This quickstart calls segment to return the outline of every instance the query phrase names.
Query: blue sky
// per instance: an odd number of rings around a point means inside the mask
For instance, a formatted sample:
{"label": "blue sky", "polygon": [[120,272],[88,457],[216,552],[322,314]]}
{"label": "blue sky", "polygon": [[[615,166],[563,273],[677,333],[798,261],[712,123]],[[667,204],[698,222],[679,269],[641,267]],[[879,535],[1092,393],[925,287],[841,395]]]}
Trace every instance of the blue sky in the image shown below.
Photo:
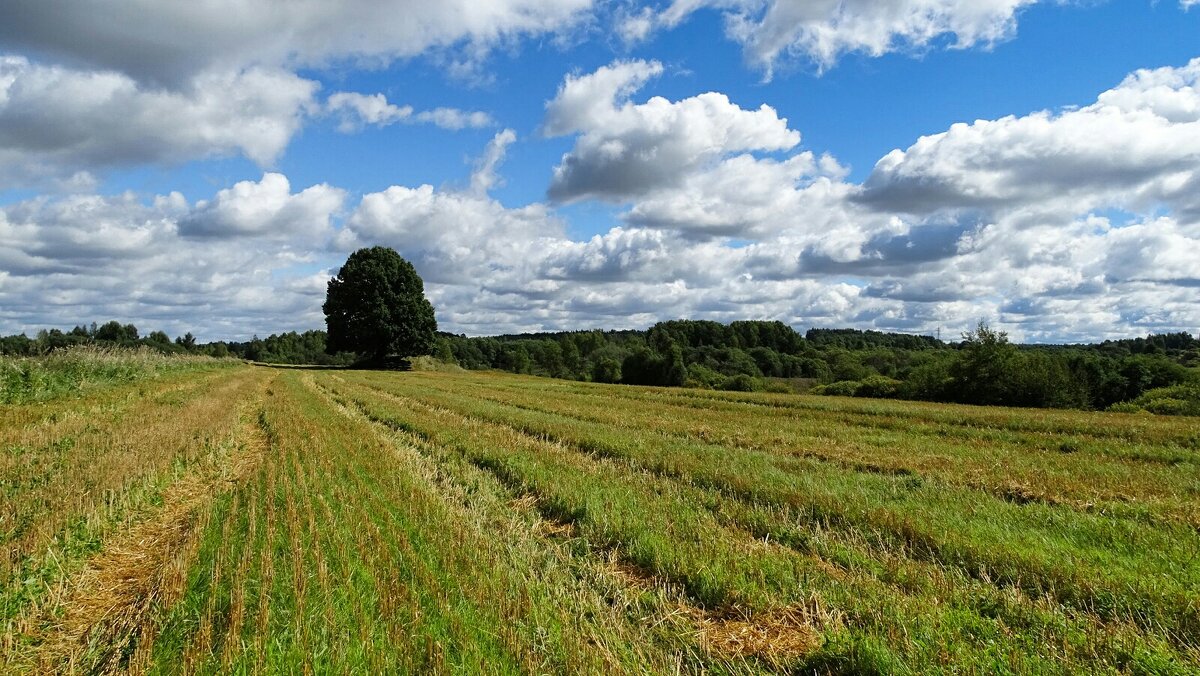
{"label": "blue sky", "polygon": [[647,4],[500,0],[444,4],[297,2],[286,17],[237,0],[144,16],[136,2],[115,2],[105,17],[56,0],[0,13],[0,107],[0,334],[116,318],[208,340],[320,327],[324,279],[357,246],[389,244],[418,264],[444,329],[475,335],[526,330],[642,327],[662,318],[779,319],[797,327],[844,326],[913,332],[959,331],[983,317],[1025,341],[1090,340],[1200,327],[1200,83],[1200,7],[1191,3],[898,0],[892,3],[760,0]]}

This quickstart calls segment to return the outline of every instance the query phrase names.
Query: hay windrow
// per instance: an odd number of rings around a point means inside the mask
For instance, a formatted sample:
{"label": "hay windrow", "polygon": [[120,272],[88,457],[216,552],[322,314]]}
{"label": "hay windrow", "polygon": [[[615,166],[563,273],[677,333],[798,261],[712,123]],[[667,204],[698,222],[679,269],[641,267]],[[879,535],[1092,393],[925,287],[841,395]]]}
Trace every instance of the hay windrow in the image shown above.
{"label": "hay windrow", "polygon": [[194,535],[205,527],[209,514],[206,508],[214,495],[229,490],[253,472],[262,461],[270,442],[246,405],[242,415],[243,422],[236,446],[183,476],[164,491],[161,510],[110,541],[68,584],[69,593],[42,612],[43,627],[29,639],[35,648],[29,662],[39,670],[98,673],[108,673],[139,665],[143,660],[146,647],[152,644],[154,628],[150,623],[156,610],[168,605],[181,595],[189,562],[195,552]]}

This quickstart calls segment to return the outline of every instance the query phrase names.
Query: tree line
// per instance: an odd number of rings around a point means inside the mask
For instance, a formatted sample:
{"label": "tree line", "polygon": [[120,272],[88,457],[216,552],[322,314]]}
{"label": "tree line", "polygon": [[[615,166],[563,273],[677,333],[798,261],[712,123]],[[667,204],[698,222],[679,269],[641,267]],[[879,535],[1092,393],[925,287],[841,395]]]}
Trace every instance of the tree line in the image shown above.
{"label": "tree line", "polygon": [[[1123,404],[1163,413],[1192,411],[1200,398],[1200,340],[1185,332],[1080,345],[1017,345],[982,323],[957,342],[943,342],[929,336],[846,329],[811,329],[803,334],[779,321],[738,321],[728,324],[696,320],[663,321],[644,331],[581,331],[476,337],[438,333],[431,346],[435,358],[469,369],[488,369],[593,382],[695,387],[741,391],[808,391],[819,394],[894,398],[993,405],[1091,409],[1100,410]],[[160,330],[141,335],[135,325],[113,322],[77,326],[69,331],[47,329],[30,338],[22,334],[0,338],[0,354],[35,355],[79,344],[145,347],[163,352],[229,356],[267,363],[352,365],[359,355],[345,350],[330,355],[326,331],[289,332],[243,341],[198,342],[190,332],[173,339]]]}
{"label": "tree line", "polygon": [[196,338],[189,332],[173,339],[162,331],[152,331],[143,336],[135,325],[112,320],[100,325],[93,321],[90,325],[80,324],[67,331],[55,328],[39,330],[33,339],[22,333],[0,337],[0,354],[16,356],[35,356],[78,345],[96,345],[133,348],[146,347],[165,353],[205,353],[204,349],[196,343]]}
{"label": "tree line", "polygon": [[576,331],[477,338],[438,332],[435,314],[415,268],[392,248],[370,247],[355,251],[328,282],[324,311],[328,331],[289,332],[243,342],[198,343],[190,332],[173,340],[160,330],[142,337],[135,325],[115,322],[41,331],[32,339],[22,334],[0,338],[0,354],[39,355],[78,344],[101,344],[244,358],[258,362],[386,367],[407,364],[407,358],[432,353],[443,362],[471,369],[489,369],[594,382],[709,388],[742,391],[765,390],[851,396],[886,397],[986,405],[1100,409],[1116,407],[1164,413],[1200,413],[1200,341],[1185,331],[1088,345],[1018,346],[982,321],[959,342],[945,343],[930,336],[847,329],[812,328],[804,336],[780,321],[737,321],[727,324],[712,321],[682,320],[659,322],[645,331]]}
{"label": "tree line", "polygon": [[327,350],[327,333],[322,330],[273,334],[264,339],[257,336],[248,341],[217,341],[200,344],[190,331],[173,339],[162,331],[152,331],[142,336],[135,324],[124,324],[114,320],[102,324],[78,325],[67,331],[55,328],[39,330],[33,339],[23,333],[0,337],[0,355],[21,356],[37,356],[78,345],[130,348],[147,348],[166,354],[193,354],[217,357],[233,357],[268,363],[323,365],[349,365],[357,359],[354,353],[344,352],[329,354]]}
{"label": "tree line", "polygon": [[1179,387],[1170,398],[1184,397],[1200,380],[1200,340],[1185,332],[1085,345],[1019,345],[982,323],[957,342],[942,342],[933,337],[848,329],[812,329],[802,335],[783,322],[745,321],[724,324],[709,321],[681,320],[658,323],[646,331],[582,331],[482,338],[439,334],[435,356],[468,369],[497,369],[518,373],[601,382],[739,390],[808,391],[819,394],[897,398],[988,405],[1105,409],[1164,388]]}

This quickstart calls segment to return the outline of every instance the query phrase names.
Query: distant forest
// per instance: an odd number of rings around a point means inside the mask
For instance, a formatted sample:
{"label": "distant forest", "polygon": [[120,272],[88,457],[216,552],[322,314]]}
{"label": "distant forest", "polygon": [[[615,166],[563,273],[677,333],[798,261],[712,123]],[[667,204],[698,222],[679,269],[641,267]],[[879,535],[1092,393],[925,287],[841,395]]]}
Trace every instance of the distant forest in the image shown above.
{"label": "distant forest", "polygon": [[[434,355],[439,361],[469,369],[490,369],[583,381],[704,388],[741,391],[807,391],[818,394],[892,398],[993,405],[1091,409],[1142,410],[1168,414],[1200,414],[1200,341],[1186,331],[1084,345],[1017,345],[982,323],[960,341],[943,342],[929,336],[846,329],[811,329],[802,335],[783,322],[739,321],[729,324],[707,321],[663,321],[644,331],[582,331],[478,337],[439,333]],[[135,326],[112,321],[102,325],[79,326],[70,331],[45,330],[34,338],[18,335],[0,338],[0,354],[33,355],[78,344],[144,346],[162,351],[237,357],[262,362],[294,364],[347,365],[356,361],[353,353],[327,354],[325,331],[291,332],[243,342],[199,343],[189,334],[172,339],[159,330],[142,337]]]}

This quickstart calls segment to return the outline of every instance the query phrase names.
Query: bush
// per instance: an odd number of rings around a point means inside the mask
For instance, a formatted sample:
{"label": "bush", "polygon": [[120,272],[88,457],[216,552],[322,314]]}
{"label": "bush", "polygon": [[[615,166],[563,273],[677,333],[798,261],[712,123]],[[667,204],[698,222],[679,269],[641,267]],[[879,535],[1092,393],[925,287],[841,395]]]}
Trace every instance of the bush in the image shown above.
{"label": "bush", "polygon": [[950,400],[954,382],[951,373],[951,365],[954,358],[953,354],[935,354],[935,356],[924,361],[911,370],[903,384],[903,398],[932,401],[945,401]]}
{"label": "bush", "polygon": [[1126,413],[1146,413],[1146,411],[1139,406],[1131,402],[1122,402],[1120,403],[1114,404],[1107,409],[1109,412]]}
{"label": "bush", "polygon": [[622,377],[622,361],[617,357],[610,354],[606,354],[596,357],[592,365],[591,372],[591,377],[592,381],[602,383],[617,383],[621,381]]}
{"label": "bush", "polygon": [[705,389],[720,389],[726,379],[725,376],[702,364],[692,364],[687,367],[687,379],[684,386]]}
{"label": "bush", "polygon": [[1152,389],[1147,391],[1132,401],[1118,404],[1111,406],[1108,410],[1118,412],[1128,412],[1143,411],[1160,415],[1177,415],[1200,416],[1200,383],[1193,382],[1189,383]]}
{"label": "bush", "polygon": [[761,380],[745,374],[739,374],[726,378],[719,388],[727,391],[750,392],[761,390]]}
{"label": "bush", "polygon": [[448,362],[434,356],[428,355],[423,355],[411,358],[410,362],[412,371],[457,372],[465,371],[464,369],[456,363],[452,361]]}
{"label": "bush", "polygon": [[815,387],[809,393],[821,395],[881,398],[893,398],[899,395],[904,384],[898,380],[879,375],[873,375],[859,380],[845,380]]}
{"label": "bush", "polygon": [[839,381],[824,385],[819,385],[811,389],[810,393],[819,395],[840,396],[858,396],[858,392],[862,385],[862,381],[852,380],[847,381]]}
{"label": "bush", "polygon": [[881,375],[867,377],[860,382],[858,390],[853,396],[878,398],[893,398],[898,395],[903,384],[901,381]]}

